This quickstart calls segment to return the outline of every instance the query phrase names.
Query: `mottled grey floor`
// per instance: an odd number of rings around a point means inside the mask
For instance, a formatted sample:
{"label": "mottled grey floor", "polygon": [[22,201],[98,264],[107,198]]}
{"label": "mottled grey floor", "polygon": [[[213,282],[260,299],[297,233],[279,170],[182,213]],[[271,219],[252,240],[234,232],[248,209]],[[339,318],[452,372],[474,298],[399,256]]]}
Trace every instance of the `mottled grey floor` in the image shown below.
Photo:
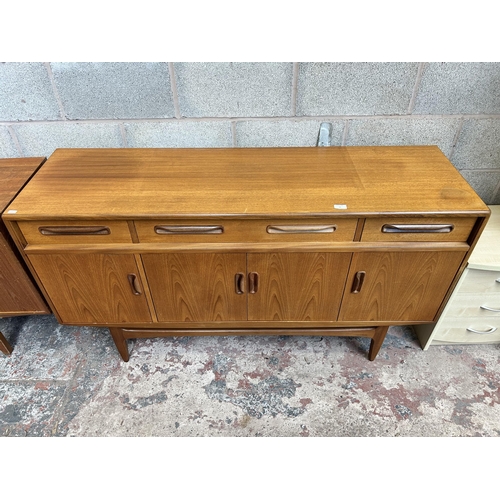
{"label": "mottled grey floor", "polygon": [[0,354],[0,436],[496,436],[500,435],[500,378],[498,345],[435,347],[422,351],[411,327],[392,327],[376,360],[370,363],[366,356],[369,343],[367,339],[319,337],[180,337],[129,341],[131,355],[128,363],[121,362],[107,329],[60,326],[52,315],[0,319],[0,329],[15,349],[11,357]]}

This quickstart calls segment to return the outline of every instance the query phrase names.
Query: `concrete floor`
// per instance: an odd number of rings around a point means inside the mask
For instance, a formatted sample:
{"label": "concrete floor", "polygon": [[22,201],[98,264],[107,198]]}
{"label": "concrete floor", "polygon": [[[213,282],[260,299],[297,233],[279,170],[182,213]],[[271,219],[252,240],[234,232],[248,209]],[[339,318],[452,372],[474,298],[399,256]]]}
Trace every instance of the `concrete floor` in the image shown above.
{"label": "concrete floor", "polygon": [[411,327],[392,327],[376,360],[371,362],[366,358],[369,339],[321,337],[180,337],[128,341],[131,354],[128,364],[121,361],[107,329],[59,326],[53,315],[0,319],[0,329],[15,348],[11,357],[0,355],[0,436],[379,436],[500,436],[500,394],[499,345],[433,347],[423,352]]}

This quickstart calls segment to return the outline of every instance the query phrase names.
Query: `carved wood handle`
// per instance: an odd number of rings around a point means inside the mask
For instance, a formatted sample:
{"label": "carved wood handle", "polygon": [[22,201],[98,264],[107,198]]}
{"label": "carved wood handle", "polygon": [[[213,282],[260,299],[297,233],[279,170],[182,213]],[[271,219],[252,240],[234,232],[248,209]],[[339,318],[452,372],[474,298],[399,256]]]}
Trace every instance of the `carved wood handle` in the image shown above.
{"label": "carved wood handle", "polygon": [[382,226],[382,232],[385,233],[450,233],[455,227],[451,224],[386,224]]}
{"label": "carved wood handle", "polygon": [[244,274],[242,273],[236,273],[235,276],[235,290],[236,294],[243,294],[245,290],[244,289]]}
{"label": "carved wood handle", "polygon": [[364,271],[360,271],[355,274],[352,287],[350,292],[355,294],[360,292],[365,278],[366,272]]}
{"label": "carved wood handle", "polygon": [[107,235],[111,234],[110,228],[106,226],[44,226],[38,228],[40,233],[43,235],[51,236],[64,235],[66,236],[71,235]]}
{"label": "carved wood handle", "polygon": [[132,290],[132,293],[137,296],[142,294],[142,290],[136,275],[132,273],[128,275],[128,280]]}
{"label": "carved wood handle", "polygon": [[271,225],[267,227],[267,233],[272,234],[283,234],[292,233],[296,234],[301,233],[333,233],[336,229],[336,225]]}
{"label": "carved wood handle", "polygon": [[254,294],[258,292],[259,280],[259,274],[255,272],[251,272],[248,276],[249,284],[249,292],[250,294]]}
{"label": "carved wood handle", "polygon": [[206,225],[196,226],[192,225],[188,226],[172,225],[157,225],[154,229],[156,234],[218,234],[222,234],[224,229],[222,225]]}

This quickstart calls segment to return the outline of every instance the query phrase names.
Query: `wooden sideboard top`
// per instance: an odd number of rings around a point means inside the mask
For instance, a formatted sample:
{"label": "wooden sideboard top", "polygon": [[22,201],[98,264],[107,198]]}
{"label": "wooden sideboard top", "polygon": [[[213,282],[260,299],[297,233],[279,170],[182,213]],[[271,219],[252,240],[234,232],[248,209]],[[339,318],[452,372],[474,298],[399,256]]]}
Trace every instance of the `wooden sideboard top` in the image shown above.
{"label": "wooden sideboard top", "polygon": [[370,147],[255,148],[197,149],[57,149],[8,208],[17,211],[14,215],[5,214],[4,218],[19,219],[72,217],[76,218],[180,217],[212,215],[219,216],[252,216],[351,215],[442,213],[447,212],[489,214],[488,208],[437,146],[376,146]]}
{"label": "wooden sideboard top", "polygon": [[45,159],[44,157],[31,157],[29,158],[16,158],[0,159],[0,213],[4,210],[27,181],[33,174]]}

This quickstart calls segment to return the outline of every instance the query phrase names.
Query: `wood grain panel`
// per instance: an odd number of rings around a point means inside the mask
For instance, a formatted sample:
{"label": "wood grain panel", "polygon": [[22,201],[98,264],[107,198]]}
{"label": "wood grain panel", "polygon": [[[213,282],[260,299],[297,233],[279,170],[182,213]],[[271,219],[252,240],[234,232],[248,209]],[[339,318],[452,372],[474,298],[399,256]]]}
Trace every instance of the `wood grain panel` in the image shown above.
{"label": "wood grain panel", "polygon": [[0,316],[4,315],[25,314],[49,314],[50,311],[23,266],[2,234],[0,232]]}
{"label": "wood grain panel", "polygon": [[[127,221],[99,220],[100,221],[90,220],[79,221],[71,220],[49,220],[47,221],[20,221],[18,224],[28,244],[43,244],[47,245],[54,244],[100,244],[123,243],[132,243],[132,239]],[[90,232],[94,229],[105,228],[109,230],[109,234],[102,234],[98,235],[88,234],[75,234],[71,235],[59,234],[55,234],[45,235],[40,232],[40,228],[49,228],[55,231],[61,227],[70,230],[73,228],[77,231],[82,229]]]}
{"label": "wood grain panel", "polygon": [[134,255],[92,254],[55,254],[53,255],[33,255],[29,258],[62,321],[76,324],[98,324],[151,322],[151,317],[144,293],[134,296],[128,278],[129,273],[139,276]]}
{"label": "wood grain panel", "polygon": [[102,218],[197,217],[201,214],[238,216],[285,217],[309,215],[340,216],[358,214],[415,214],[455,212],[464,213],[473,211],[489,214],[487,207],[441,151],[435,146],[375,146],[371,147],[291,148],[191,148],[144,149],[136,148],[57,149],[41,168],[10,208],[17,210],[13,220],[41,218],[63,218],[70,214],[75,218]]}
{"label": "wood grain panel", "polygon": [[[341,321],[361,320],[374,321],[432,321],[465,255],[461,252],[439,252],[391,252],[355,253],[352,261],[339,317]],[[366,271],[363,284],[359,293],[351,293],[351,287],[358,271]]]}
{"label": "wood grain panel", "polygon": [[351,257],[350,253],[337,254],[333,253],[270,253],[266,254],[248,254],[248,272],[255,272],[259,274],[259,283],[257,293],[248,295],[248,313],[250,321],[260,320],[283,321],[336,321],[348,268]]}
{"label": "wood grain panel", "polygon": [[203,253],[205,254],[152,254],[142,255],[143,262],[159,322],[179,321],[188,322],[247,320],[246,294],[238,295],[235,291],[235,273],[246,273],[246,254]]}
{"label": "wood grain panel", "polygon": [[[384,241],[429,242],[447,241],[466,242],[476,221],[476,217],[451,217],[395,217],[374,218],[366,220],[362,235],[361,240],[365,242],[371,241],[382,242]],[[450,225],[454,228],[448,233],[433,232],[430,228],[429,232],[416,233],[416,232],[401,233],[391,232],[381,232],[384,225],[402,225],[406,226],[419,225],[431,226],[442,225]]]}

